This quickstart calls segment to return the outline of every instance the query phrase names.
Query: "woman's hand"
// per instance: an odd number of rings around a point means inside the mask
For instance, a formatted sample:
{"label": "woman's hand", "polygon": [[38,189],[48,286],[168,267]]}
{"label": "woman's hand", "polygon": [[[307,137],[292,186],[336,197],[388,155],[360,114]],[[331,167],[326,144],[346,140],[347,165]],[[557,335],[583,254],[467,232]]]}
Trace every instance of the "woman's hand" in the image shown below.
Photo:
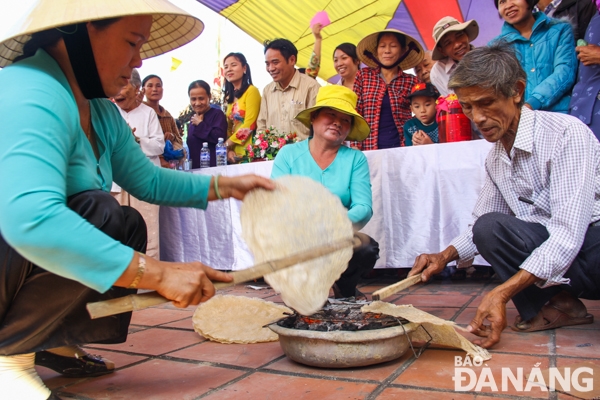
{"label": "woman's hand", "polygon": [[580,46],[576,47],[577,57],[585,66],[600,64],[600,47],[592,44],[589,44],[585,46]]}
{"label": "woman's hand", "polygon": [[[253,189],[262,188],[267,190],[271,190],[275,189],[275,184],[272,180],[256,175],[245,175],[241,176],[231,177],[219,176],[218,183],[219,192],[222,198],[227,198],[231,197],[242,201],[246,194]],[[214,190],[214,182],[215,176],[211,180],[208,198],[209,201],[218,199],[218,198]]]}
{"label": "woman's hand", "polygon": [[229,282],[233,279],[230,275],[220,271],[215,270],[199,262],[183,263],[171,263],[161,262],[163,269],[163,278],[155,290],[164,297],[172,301],[175,306],[184,308],[190,305],[196,305],[209,299],[215,295],[215,289],[213,283],[217,281],[224,282]]}
{"label": "woman's hand", "polygon": [[312,31],[313,34],[316,40],[320,40],[322,39],[321,32],[322,28],[322,24],[318,23],[316,24],[315,24],[311,27]]}
{"label": "woman's hand", "polygon": [[231,164],[236,164],[239,160],[237,154],[234,150],[228,150],[227,156],[228,158],[228,163]]}
{"label": "woman's hand", "polygon": [[[212,281],[230,282],[233,278],[228,274],[215,270],[199,262],[179,263],[158,261],[148,256],[144,256],[146,261],[145,268],[137,287],[141,289],[155,290],[164,297],[172,301],[176,307],[186,307],[190,305],[196,305],[211,298],[216,293]],[[126,270],[113,285],[127,288],[135,279],[140,269],[140,257],[136,251],[132,260]]]}
{"label": "woman's hand", "polygon": [[203,121],[203,115],[193,114],[191,118],[191,123],[195,125],[196,126]]}

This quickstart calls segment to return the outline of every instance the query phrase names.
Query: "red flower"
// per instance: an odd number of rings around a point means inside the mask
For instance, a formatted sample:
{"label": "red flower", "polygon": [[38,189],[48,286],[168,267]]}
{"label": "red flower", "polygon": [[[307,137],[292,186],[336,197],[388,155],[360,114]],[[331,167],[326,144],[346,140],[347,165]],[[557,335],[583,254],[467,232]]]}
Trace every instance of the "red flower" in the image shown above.
{"label": "red flower", "polygon": [[266,150],[269,146],[268,142],[265,140],[261,140],[260,147],[262,150]]}
{"label": "red flower", "polygon": [[253,158],[254,156],[254,152],[251,150],[249,150],[248,155],[249,157]]}

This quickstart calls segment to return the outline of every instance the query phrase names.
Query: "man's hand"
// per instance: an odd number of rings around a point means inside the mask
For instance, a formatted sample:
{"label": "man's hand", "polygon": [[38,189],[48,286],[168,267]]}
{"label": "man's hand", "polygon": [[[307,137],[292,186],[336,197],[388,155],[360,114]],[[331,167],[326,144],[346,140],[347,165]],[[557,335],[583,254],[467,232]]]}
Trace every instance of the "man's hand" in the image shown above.
{"label": "man's hand", "polygon": [[458,259],[458,253],[453,246],[450,246],[440,253],[432,254],[422,254],[417,257],[413,266],[408,275],[409,277],[422,272],[421,279],[424,283],[429,280],[431,276],[438,274],[442,271],[448,262]]}
{"label": "man's hand", "polygon": [[585,46],[580,46],[576,47],[577,56],[578,60],[584,64],[582,65],[588,66],[598,64],[600,64],[600,47],[592,44]]}
{"label": "man's hand", "polygon": [[[488,348],[499,342],[501,334],[504,329],[507,325],[506,316],[506,304],[508,300],[504,296],[502,291],[493,290],[485,295],[478,308],[475,316],[467,328],[470,332],[480,337],[485,338],[484,340],[475,340],[474,343],[484,348]],[[490,325],[485,325],[485,320],[490,321]]]}
{"label": "man's hand", "polygon": [[[506,303],[515,295],[524,289],[534,284],[540,280],[539,278],[525,270],[521,269],[514,275],[504,283],[498,286],[486,295],[479,306],[475,317],[469,325],[468,330],[472,333],[486,339],[473,342],[485,348],[488,348],[499,342],[501,334],[504,329],[507,325],[506,316]],[[489,326],[483,325],[486,319],[491,322]]]}

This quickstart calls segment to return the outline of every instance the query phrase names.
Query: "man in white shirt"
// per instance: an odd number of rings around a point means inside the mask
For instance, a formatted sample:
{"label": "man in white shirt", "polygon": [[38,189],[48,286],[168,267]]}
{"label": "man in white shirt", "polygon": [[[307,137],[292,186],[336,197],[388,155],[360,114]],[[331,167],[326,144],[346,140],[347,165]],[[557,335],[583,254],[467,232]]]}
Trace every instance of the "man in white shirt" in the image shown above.
{"label": "man in white shirt", "polygon": [[[520,314],[511,329],[522,332],[530,332],[567,326],[593,323],[593,317],[578,298],[600,299],[600,144],[591,131],[576,118],[562,114],[531,110],[523,106],[526,75],[508,44],[500,43],[492,46],[475,49],[465,56],[450,78],[449,87],[454,89],[466,115],[474,122],[486,140],[495,143],[486,160],[486,180],[473,212],[473,223],[441,253],[419,255],[409,275],[421,272],[423,281],[440,272],[449,261],[469,262],[478,252],[487,260],[503,283],[484,296],[468,329],[484,339],[475,342],[487,348],[498,342],[502,331],[506,326],[506,304],[511,298]],[[485,325],[484,320],[490,321],[491,325]]]}
{"label": "man in white shirt", "polygon": [[295,116],[300,112],[313,106],[316,102],[316,98],[320,85],[316,80],[296,70],[295,66],[298,52],[295,46],[288,39],[277,39],[265,42],[265,62],[267,70],[274,80],[264,88],[261,103],[261,107],[257,122],[257,131],[263,131],[271,127],[276,128],[281,133],[289,133],[296,132],[301,139],[307,139],[310,131],[301,123],[296,120]]}
{"label": "man in white shirt", "polygon": [[439,20],[434,27],[432,36],[435,42],[432,58],[436,62],[433,66],[430,72],[431,83],[437,88],[441,95],[445,97],[454,92],[448,88],[448,82],[451,74],[458,64],[458,63],[473,47],[469,44],[478,36],[479,30],[477,22],[473,20],[461,23],[455,18],[448,16]]}

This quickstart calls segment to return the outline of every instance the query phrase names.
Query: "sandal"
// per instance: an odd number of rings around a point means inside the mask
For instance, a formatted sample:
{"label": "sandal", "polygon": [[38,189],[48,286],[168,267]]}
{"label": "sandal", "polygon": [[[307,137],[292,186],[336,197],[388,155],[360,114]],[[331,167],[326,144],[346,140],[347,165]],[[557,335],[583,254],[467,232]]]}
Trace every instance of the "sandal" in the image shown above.
{"label": "sandal", "polygon": [[572,326],[576,325],[589,324],[593,323],[593,315],[587,314],[583,317],[572,317],[562,310],[555,306],[549,304],[544,306],[543,306],[539,314],[531,320],[525,321],[522,320],[521,316],[516,316],[514,324],[510,327],[513,331],[520,332],[533,332],[559,328],[565,326]]}

